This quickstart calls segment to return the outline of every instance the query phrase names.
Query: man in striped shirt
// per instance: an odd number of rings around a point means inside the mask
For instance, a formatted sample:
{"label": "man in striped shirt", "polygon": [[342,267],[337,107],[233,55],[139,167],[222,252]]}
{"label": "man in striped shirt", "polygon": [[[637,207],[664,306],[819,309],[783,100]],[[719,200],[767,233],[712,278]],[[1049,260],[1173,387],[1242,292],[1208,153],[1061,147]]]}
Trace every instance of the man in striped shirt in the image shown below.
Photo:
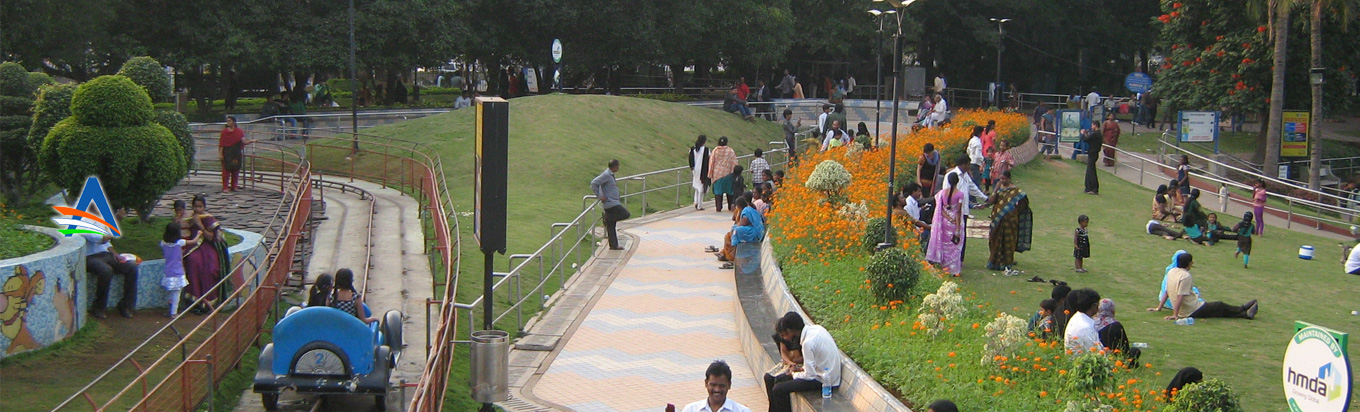
{"label": "man in striped shirt", "polygon": [[752,181],[755,187],[763,183],[764,179],[763,175],[765,170],[769,170],[769,164],[763,157],[763,150],[758,148],[754,153],[754,158],[751,160],[748,168],[752,174]]}

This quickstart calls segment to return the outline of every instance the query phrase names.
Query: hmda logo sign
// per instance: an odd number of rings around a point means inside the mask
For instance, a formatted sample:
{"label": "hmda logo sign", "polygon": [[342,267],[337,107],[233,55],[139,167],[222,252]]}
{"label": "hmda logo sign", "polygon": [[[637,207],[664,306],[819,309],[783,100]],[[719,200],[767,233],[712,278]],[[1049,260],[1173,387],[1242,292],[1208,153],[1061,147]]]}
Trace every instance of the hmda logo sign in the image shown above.
{"label": "hmda logo sign", "polygon": [[[77,234],[86,233],[117,237],[122,236],[117,221],[100,181],[97,177],[90,176],[83,187],[79,197],[72,207],[52,206],[57,213],[68,217],[55,217],[51,220],[60,225],[65,225],[66,229],[58,230],[67,237]],[[101,216],[97,216],[88,212],[92,204]]]}
{"label": "hmda logo sign", "polygon": [[1293,337],[1286,351],[1282,373],[1284,392],[1291,412],[1343,412],[1347,410],[1351,395],[1351,371],[1347,355],[1338,339],[1347,340],[1346,334],[1315,326],[1309,325],[1301,328]]}

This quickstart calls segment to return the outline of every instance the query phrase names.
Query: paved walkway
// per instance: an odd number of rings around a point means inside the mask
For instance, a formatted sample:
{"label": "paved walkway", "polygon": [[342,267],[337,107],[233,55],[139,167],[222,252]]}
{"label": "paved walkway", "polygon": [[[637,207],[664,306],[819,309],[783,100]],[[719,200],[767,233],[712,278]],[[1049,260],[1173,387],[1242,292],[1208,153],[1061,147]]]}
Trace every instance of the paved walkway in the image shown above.
{"label": "paved walkway", "polygon": [[710,211],[688,212],[628,229],[634,238],[625,261],[571,329],[544,361],[539,374],[530,379],[523,391],[535,400],[568,411],[659,411],[669,402],[677,407],[706,397],[703,381],[706,366],[716,359],[726,360],[733,370],[734,380],[729,397],[755,410],[765,410],[767,404],[754,371],[746,364],[737,335],[737,313],[734,271],[718,269],[719,264],[710,253],[703,253],[704,246],[718,244],[731,225],[730,214]]}

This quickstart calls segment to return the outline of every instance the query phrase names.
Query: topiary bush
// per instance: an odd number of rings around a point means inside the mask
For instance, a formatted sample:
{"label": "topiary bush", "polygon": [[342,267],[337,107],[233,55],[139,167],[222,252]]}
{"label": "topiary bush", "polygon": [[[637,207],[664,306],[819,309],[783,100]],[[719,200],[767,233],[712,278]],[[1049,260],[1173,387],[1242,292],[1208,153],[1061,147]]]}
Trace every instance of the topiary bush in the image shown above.
{"label": "topiary bush", "polygon": [[33,105],[33,112],[32,123],[27,137],[29,149],[36,154],[41,153],[42,144],[51,128],[58,123],[71,115],[70,108],[71,98],[77,86],[76,84],[53,84],[39,87],[38,96]]}
{"label": "topiary bush", "polygon": [[905,249],[895,247],[885,249],[874,254],[865,268],[869,281],[871,293],[882,303],[887,304],[896,301],[904,301],[916,286],[920,278],[923,269],[918,261]]}
{"label": "topiary bush", "polygon": [[1165,412],[1239,412],[1243,411],[1238,398],[1229,385],[1218,379],[1209,379],[1201,382],[1189,384],[1178,390],[1171,403],[1166,407]]}
{"label": "topiary bush", "polygon": [[138,126],[147,124],[154,116],[151,100],[143,89],[126,77],[115,75],[113,76],[102,76],[80,85],[72,96],[70,111],[83,124],[89,126],[115,127],[122,126]]}
{"label": "topiary bush", "polygon": [[850,184],[852,176],[842,164],[833,160],[824,160],[816,166],[805,183],[806,188],[824,193],[827,200],[835,204],[841,204],[844,200],[840,192]]}
{"label": "topiary bush", "polygon": [[872,253],[880,243],[896,243],[896,233],[887,234],[888,222],[887,218],[877,217],[869,220],[866,226],[865,233],[862,239],[862,247],[867,251]]}
{"label": "topiary bush", "polygon": [[39,84],[34,82],[50,78],[45,75],[33,76],[17,63],[5,62],[0,65],[0,192],[12,202],[18,201],[33,186],[31,177],[36,174],[34,153],[29,148],[26,140],[32,120],[31,115],[35,93]]}
{"label": "topiary bush", "polygon": [[149,56],[133,57],[123,64],[117,74],[129,78],[133,82],[144,89],[153,101],[166,101],[172,93],[172,83],[162,64]]}
{"label": "topiary bush", "polygon": [[187,173],[187,164],[183,149],[173,133],[166,127],[150,122],[154,116],[150,100],[145,91],[124,76],[102,76],[79,86],[71,97],[71,116],[57,123],[48,134],[42,145],[41,159],[54,183],[75,193],[82,187],[86,176],[99,176],[111,204],[114,208],[133,207],[141,211],[150,211],[145,207],[175,185]]}
{"label": "topiary bush", "polygon": [[195,160],[196,148],[190,127],[186,117],[180,113],[172,111],[157,111],[153,122],[166,128],[174,135],[182,149],[186,162],[187,167],[192,168]]}

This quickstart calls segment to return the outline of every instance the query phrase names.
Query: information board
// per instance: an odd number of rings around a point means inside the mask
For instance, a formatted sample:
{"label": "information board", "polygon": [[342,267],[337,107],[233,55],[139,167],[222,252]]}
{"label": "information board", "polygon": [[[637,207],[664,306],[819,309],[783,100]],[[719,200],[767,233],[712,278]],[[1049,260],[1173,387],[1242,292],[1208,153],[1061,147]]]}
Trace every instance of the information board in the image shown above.
{"label": "information board", "polygon": [[1181,111],[1179,114],[1178,129],[1180,130],[1179,139],[1180,142],[1197,142],[1202,143],[1215,142],[1218,137],[1218,124],[1220,116],[1220,112],[1214,111]]}
{"label": "information board", "polygon": [[474,235],[482,251],[504,253],[506,248],[506,219],[508,175],[508,101],[498,97],[477,97],[474,102],[476,108],[475,125],[474,182]]}
{"label": "information board", "polygon": [[1139,72],[1135,72],[1126,76],[1125,83],[1126,89],[1133,93],[1145,93],[1151,90],[1151,87],[1153,82],[1150,76],[1145,73]]}
{"label": "information board", "polygon": [[1311,117],[1309,111],[1284,111],[1283,115],[1280,153],[1280,157],[1309,157],[1310,121]]}
{"label": "information board", "polygon": [[1080,136],[1082,123],[1083,111],[1079,110],[1057,110],[1058,120],[1057,118],[1058,126],[1057,131],[1061,142],[1075,142],[1080,141]]}
{"label": "information board", "polygon": [[1352,394],[1351,364],[1345,346],[1348,334],[1334,330],[1296,321],[1296,332],[1287,346],[1282,367],[1282,383],[1287,403],[1291,412],[1347,412]]}

